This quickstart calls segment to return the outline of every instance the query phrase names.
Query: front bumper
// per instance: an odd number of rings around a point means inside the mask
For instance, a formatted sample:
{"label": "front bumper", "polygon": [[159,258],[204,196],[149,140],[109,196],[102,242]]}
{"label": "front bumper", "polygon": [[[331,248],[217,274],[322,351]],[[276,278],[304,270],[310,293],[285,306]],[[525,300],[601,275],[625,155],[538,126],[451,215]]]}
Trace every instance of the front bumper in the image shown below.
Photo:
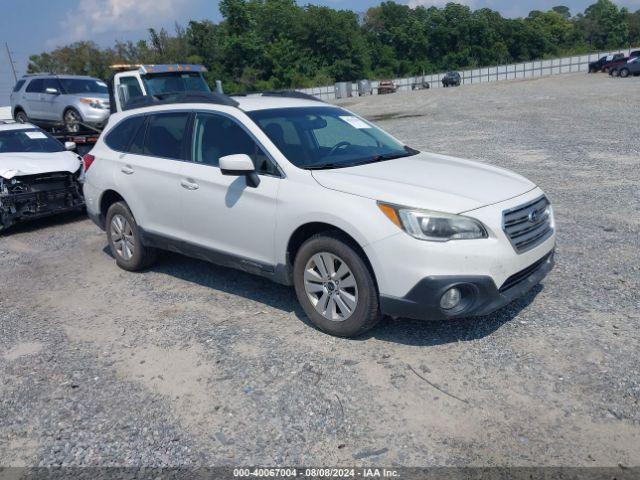
{"label": "front bumper", "polygon": [[67,212],[81,210],[85,205],[80,186],[78,182],[70,179],[67,185],[56,188],[38,191],[31,191],[20,193],[0,193],[0,230],[7,228],[17,223]]}
{"label": "front bumper", "polygon": [[84,123],[100,127],[104,126],[107,122],[110,115],[110,109],[98,109],[90,107],[91,106],[82,105],[79,110],[84,121]]}
{"label": "front bumper", "polygon": [[[433,276],[424,278],[413,287],[406,296],[401,298],[381,295],[380,300],[380,307],[383,314],[395,317],[441,320],[465,317],[481,316],[490,314],[523,296],[542,280],[552,269],[555,263],[553,250],[544,257],[528,267],[513,275],[499,289],[490,276]],[[451,310],[445,310],[440,307],[440,299],[445,292],[454,286],[462,291],[462,299],[459,306]]]}

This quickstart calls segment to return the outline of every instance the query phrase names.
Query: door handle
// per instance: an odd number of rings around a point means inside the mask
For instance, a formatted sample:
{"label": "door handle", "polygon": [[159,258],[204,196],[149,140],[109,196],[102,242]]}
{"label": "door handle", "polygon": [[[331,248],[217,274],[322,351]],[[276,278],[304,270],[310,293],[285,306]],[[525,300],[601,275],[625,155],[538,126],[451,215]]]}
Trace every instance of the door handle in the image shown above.
{"label": "door handle", "polygon": [[127,165],[128,166],[125,166],[121,167],[121,172],[127,175],[130,175],[134,173],[134,169]]}
{"label": "door handle", "polygon": [[184,188],[188,190],[196,190],[200,187],[199,186],[197,183],[186,180],[182,180],[180,183],[180,185]]}

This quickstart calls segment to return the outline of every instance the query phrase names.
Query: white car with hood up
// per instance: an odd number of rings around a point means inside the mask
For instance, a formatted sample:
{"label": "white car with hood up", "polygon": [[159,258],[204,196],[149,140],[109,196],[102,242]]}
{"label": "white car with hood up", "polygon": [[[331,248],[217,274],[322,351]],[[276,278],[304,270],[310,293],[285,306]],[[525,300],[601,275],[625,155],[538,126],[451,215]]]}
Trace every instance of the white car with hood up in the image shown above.
{"label": "white car with hood up", "polygon": [[333,335],[355,336],[374,326],[383,315],[421,319],[446,319],[490,314],[531,290],[554,267],[555,221],[549,200],[539,186],[512,172],[481,163],[415,150],[350,111],[296,94],[273,93],[232,98],[217,94],[186,95],[113,115],[105,132],[84,162],[87,168],[84,190],[89,216],[106,231],[108,244],[118,265],[127,270],[141,270],[154,262],[156,249],[166,249],[259,274],[286,285],[293,285],[302,308],[317,327]]}
{"label": "white car with hood up", "polygon": [[34,125],[9,122],[0,122],[0,232],[17,223],[33,219],[69,211],[77,211],[85,207],[81,189],[82,165],[81,158],[73,151],[76,146],[71,142],[64,144]]}

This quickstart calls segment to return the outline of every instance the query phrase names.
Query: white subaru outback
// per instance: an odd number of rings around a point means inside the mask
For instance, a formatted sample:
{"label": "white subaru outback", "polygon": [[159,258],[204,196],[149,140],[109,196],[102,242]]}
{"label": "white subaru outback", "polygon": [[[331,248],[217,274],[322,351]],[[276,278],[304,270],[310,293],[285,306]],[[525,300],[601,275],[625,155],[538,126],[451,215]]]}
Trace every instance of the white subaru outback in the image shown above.
{"label": "white subaru outback", "polygon": [[355,336],[373,327],[383,315],[421,319],[446,319],[490,314],[530,290],[554,267],[555,226],[551,204],[540,188],[517,174],[485,164],[414,150],[350,111],[297,94],[280,92],[234,98],[216,94],[185,94],[113,115],[95,148],[85,158],[86,179],[84,189],[89,216],[107,233],[108,244],[119,267],[132,271],[144,269],[154,261],[156,249],[166,249],[268,277],[282,284],[293,285],[302,308],[317,327],[335,336]]}

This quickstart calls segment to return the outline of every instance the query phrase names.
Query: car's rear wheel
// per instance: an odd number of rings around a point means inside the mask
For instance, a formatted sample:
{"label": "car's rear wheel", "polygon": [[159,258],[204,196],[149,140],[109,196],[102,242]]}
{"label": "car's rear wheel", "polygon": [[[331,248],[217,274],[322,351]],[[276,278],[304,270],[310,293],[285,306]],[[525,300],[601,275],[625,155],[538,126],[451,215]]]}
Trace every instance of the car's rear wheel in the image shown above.
{"label": "car's rear wheel", "polygon": [[630,70],[627,68],[622,68],[619,73],[620,77],[625,78],[627,78],[630,74]]}
{"label": "car's rear wheel", "polygon": [[129,271],[139,271],[151,265],[155,260],[157,256],[156,250],[143,245],[139,229],[134,217],[125,202],[116,202],[108,209],[106,217],[106,229],[108,242],[111,252],[119,267]]}
{"label": "car's rear wheel", "polygon": [[73,108],[69,108],[64,112],[63,120],[64,126],[67,132],[72,133],[79,133],[82,121],[82,118],[78,112]]}
{"label": "car's rear wheel", "polygon": [[612,69],[609,73],[610,76],[614,77],[618,77],[619,75],[619,70],[617,69]]}
{"label": "car's rear wheel", "polygon": [[609,70],[611,70],[607,67],[606,67],[602,70],[604,74],[605,73],[609,73]]}
{"label": "car's rear wheel", "polygon": [[29,119],[26,113],[22,110],[18,110],[15,115],[15,121],[18,123],[28,123]]}
{"label": "car's rear wheel", "polygon": [[303,309],[314,325],[324,332],[341,337],[351,337],[359,335],[374,327],[381,318],[377,289],[371,272],[364,260],[347,239],[338,234],[329,232],[313,236],[302,245],[296,256],[294,266],[294,285],[298,299]]}

